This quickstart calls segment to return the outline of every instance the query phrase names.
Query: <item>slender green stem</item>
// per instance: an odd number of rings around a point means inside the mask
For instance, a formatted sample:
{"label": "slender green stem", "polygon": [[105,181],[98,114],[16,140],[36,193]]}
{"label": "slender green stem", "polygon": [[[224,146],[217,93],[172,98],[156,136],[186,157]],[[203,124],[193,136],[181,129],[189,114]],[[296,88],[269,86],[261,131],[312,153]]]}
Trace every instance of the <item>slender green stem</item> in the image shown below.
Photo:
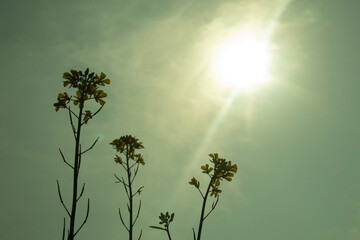
{"label": "slender green stem", "polygon": [[127,145],[126,154],[127,174],[128,179],[129,195],[129,215],[130,213],[129,222],[129,240],[132,240],[133,236],[133,197],[132,190],[131,173],[131,169],[129,165],[129,148]]}
{"label": "slender green stem", "polygon": [[169,226],[167,226],[166,230],[169,240],[172,240],[170,235]]}
{"label": "slender green stem", "polygon": [[77,194],[78,180],[79,168],[80,148],[80,140],[81,128],[82,118],[81,118],[83,110],[83,102],[81,102],[78,120],[78,126],[76,134],[75,159],[74,157],[73,181],[73,190],[72,207],[70,219],[70,229],[68,237],[68,240],[72,240],[74,239],[75,231],[75,222],[77,203]]}
{"label": "slender green stem", "polygon": [[204,218],[205,211],[207,198],[208,198],[208,195],[210,191],[211,183],[213,179],[214,178],[211,178],[208,186],[204,197],[203,196],[203,201],[201,213],[199,226],[198,231],[197,240],[200,240],[201,239],[201,235],[202,229]]}

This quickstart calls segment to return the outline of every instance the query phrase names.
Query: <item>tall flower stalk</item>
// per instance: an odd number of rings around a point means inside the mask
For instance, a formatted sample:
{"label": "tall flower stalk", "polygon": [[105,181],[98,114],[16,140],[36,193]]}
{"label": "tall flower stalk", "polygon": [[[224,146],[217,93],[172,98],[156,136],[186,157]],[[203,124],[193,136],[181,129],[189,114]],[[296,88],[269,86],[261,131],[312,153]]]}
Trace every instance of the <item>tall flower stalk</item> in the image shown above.
{"label": "tall flower stalk", "polygon": [[[199,223],[198,231],[196,236],[194,228],[193,229],[193,240],[200,240],[203,228],[203,224],[205,220],[213,211],[217,205],[219,200],[219,194],[223,191],[219,189],[220,183],[223,179],[228,181],[232,181],[232,178],[237,171],[237,165],[230,162],[232,161],[226,161],[226,159],[220,158],[217,153],[212,153],[214,154],[209,154],[210,158],[210,162],[214,165],[211,168],[208,164],[201,166],[202,172],[203,173],[209,176],[210,179],[206,189],[205,194],[201,191],[200,186],[200,182],[194,177],[190,180],[189,184],[197,188],[199,192],[203,199]],[[209,196],[211,197],[213,196],[216,200],[212,203],[211,208],[206,214],[207,201]]]}
{"label": "tall flower stalk", "polygon": [[[67,240],[73,240],[77,234],[82,228],[88,219],[90,207],[90,201],[88,198],[87,205],[86,215],[81,225],[77,229],[75,225],[76,224],[77,204],[84,192],[85,186],[85,182],[82,187],[79,195],[78,192],[78,179],[83,155],[94,147],[98,140],[98,137],[90,147],[83,151],[80,140],[82,127],[91,119],[100,112],[106,102],[103,100],[107,95],[104,91],[99,89],[100,87],[110,83],[110,79],[108,79],[104,73],[98,75],[93,72],[89,74],[89,67],[84,72],[80,71],[72,70],[63,74],[64,81],[63,82],[63,86],[75,90],[75,95],[69,95],[67,92],[59,93],[57,98],[57,102],[53,104],[57,112],[60,109],[68,109],[70,123],[75,141],[75,151],[73,164],[69,163],[66,159],[60,148],[58,148],[63,160],[73,171],[73,184],[72,193],[71,210],[69,210],[63,200],[59,182],[57,179],[58,192],[60,200],[70,220],[69,228],[67,231]],[[86,102],[94,100],[101,105],[93,114],[90,109],[85,109]],[[66,224],[66,217],[64,219],[62,239],[65,240]],[[78,107],[77,113],[70,108],[71,102]]]}
{"label": "tall flower stalk", "polygon": [[[140,211],[141,207],[141,201],[140,199],[137,211],[136,216],[134,216],[134,197],[138,194],[139,196],[143,188],[143,186],[134,191],[133,186],[134,179],[137,175],[140,165],[144,165],[145,163],[142,155],[138,153],[135,153],[135,150],[139,150],[144,148],[141,142],[136,138],[130,135],[126,135],[114,140],[109,144],[114,147],[117,152],[124,155],[125,159],[120,156],[116,154],[115,161],[118,165],[119,163],[125,171],[126,175],[125,177],[119,177],[115,174],[116,179],[118,180],[117,183],[121,183],[124,188],[126,194],[128,199],[127,208],[129,213],[129,217],[128,224],[125,223],[123,216],[119,207],[119,213],[120,219],[122,224],[128,232],[129,236],[129,240],[133,239],[134,226],[139,216]],[[138,239],[140,239],[142,235],[142,231],[141,229]]]}

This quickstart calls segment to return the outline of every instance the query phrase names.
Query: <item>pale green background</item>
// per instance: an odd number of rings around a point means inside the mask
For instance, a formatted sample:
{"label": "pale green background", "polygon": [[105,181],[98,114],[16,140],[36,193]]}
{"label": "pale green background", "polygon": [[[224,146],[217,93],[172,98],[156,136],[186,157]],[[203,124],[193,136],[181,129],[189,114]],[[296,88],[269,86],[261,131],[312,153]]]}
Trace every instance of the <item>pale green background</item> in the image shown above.
{"label": "pale green background", "polygon": [[[298,0],[287,3],[281,0],[237,1],[166,1],[162,0],[144,1],[13,1],[0,2],[0,37],[1,97],[0,239],[60,239],[64,212],[57,195],[56,178],[61,181],[65,197],[69,202],[71,178],[70,171],[62,161],[58,151],[59,146],[68,158],[73,157],[73,142],[67,114],[63,111],[55,112],[53,106],[58,92],[63,91],[61,74],[71,69],[84,69],[89,66],[92,71],[106,73],[113,82],[105,90],[109,96],[102,112],[84,128],[84,145],[89,145],[99,134],[104,138],[84,159],[80,178],[88,183],[84,195],[91,198],[91,209],[89,221],[78,235],[78,239],[127,239],[116,211],[120,205],[124,210],[125,199],[121,186],[114,184],[114,172],[120,174],[121,168],[113,162],[114,151],[108,143],[121,135],[133,134],[145,144],[144,156],[146,164],[140,171],[135,185],[146,186],[141,196],[144,205],[135,230],[143,229],[143,239],[167,239],[164,233],[147,227],[158,223],[158,213],[168,210],[176,213],[172,227],[173,239],[192,239],[191,228],[197,226],[200,210],[201,198],[196,189],[187,183],[192,176],[198,176],[204,188],[206,178],[202,178],[199,167],[206,162],[208,153],[215,152],[237,164],[239,170],[232,183],[223,182],[223,191],[218,207],[205,222],[203,239],[286,240],[360,240],[360,127],[360,33],[360,0]],[[250,94],[239,94],[217,126],[213,134],[208,135],[230,92],[218,89],[209,69],[209,41],[231,27],[243,25],[253,21],[263,28],[275,23],[270,40],[272,61],[270,68],[271,81]],[[85,198],[79,208],[81,217],[85,210]]]}

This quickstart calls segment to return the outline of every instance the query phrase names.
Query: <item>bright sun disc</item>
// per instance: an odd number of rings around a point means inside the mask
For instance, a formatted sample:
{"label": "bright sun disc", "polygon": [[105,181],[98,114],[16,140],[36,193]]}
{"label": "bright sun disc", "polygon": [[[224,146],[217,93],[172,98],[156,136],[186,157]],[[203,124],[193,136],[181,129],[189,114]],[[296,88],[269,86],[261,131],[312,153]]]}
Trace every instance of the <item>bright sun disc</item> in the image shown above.
{"label": "bright sun disc", "polygon": [[219,46],[215,51],[213,64],[215,74],[221,85],[223,85],[239,89],[248,90],[265,81],[267,77],[267,71],[269,59],[267,52],[267,43],[248,38],[235,37],[229,39]]}

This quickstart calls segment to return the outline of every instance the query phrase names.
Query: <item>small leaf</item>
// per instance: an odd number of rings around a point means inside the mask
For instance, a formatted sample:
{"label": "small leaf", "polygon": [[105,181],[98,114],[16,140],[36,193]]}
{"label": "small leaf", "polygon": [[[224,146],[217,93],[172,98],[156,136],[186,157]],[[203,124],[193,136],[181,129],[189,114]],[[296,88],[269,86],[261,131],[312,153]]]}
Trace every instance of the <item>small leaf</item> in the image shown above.
{"label": "small leaf", "polygon": [[155,226],[148,226],[151,228],[162,230],[166,231],[166,229],[161,227]]}

